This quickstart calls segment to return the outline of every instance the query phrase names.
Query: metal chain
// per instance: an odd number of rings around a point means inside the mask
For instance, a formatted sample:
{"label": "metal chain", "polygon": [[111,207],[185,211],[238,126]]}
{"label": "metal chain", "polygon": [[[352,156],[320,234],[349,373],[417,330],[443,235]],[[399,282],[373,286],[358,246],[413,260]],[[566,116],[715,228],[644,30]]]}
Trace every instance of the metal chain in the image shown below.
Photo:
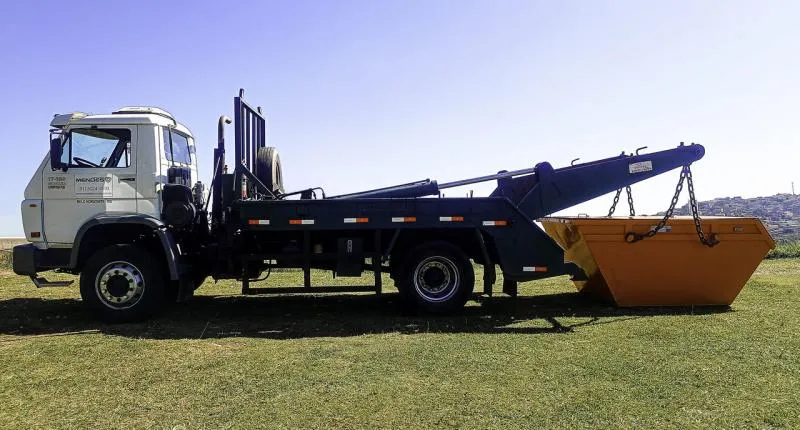
{"label": "metal chain", "polygon": [[630,232],[625,235],[626,242],[630,243],[634,243],[649,237],[653,237],[665,227],[668,221],[672,216],[683,188],[684,179],[687,181],[690,195],[690,205],[697,234],[700,240],[705,246],[712,247],[719,243],[713,234],[707,239],[702,231],[694,190],[690,166],[686,165],[681,170],[680,177],[670,204],[663,218],[657,224],[657,225],[644,234],[634,232]]}
{"label": "metal chain", "polygon": [[612,204],[610,208],[607,216],[610,217],[614,214],[617,204],[618,204],[620,195],[622,191],[622,188],[619,188],[616,192],[615,196],[614,196]]}
{"label": "metal chain", "polygon": [[701,243],[708,247],[712,247],[718,244],[719,240],[716,239],[716,235],[712,233],[707,239],[702,229],[700,217],[694,190],[692,175],[689,164],[685,168],[687,173],[686,176],[688,188],[691,211],[697,234]]}
{"label": "metal chain", "polygon": [[[631,188],[630,186],[626,186],[625,189],[626,190],[630,216],[635,216],[635,212],[632,195]],[[610,217],[614,214],[617,205],[623,188],[619,188],[616,192],[612,204],[610,208],[607,216]]]}
{"label": "metal chain", "polygon": [[634,243],[653,236],[661,230],[672,216],[683,188],[683,184],[686,176],[686,166],[684,166],[681,171],[680,177],[670,204],[664,216],[657,224],[654,228],[643,234],[632,232],[626,233],[625,238],[626,242],[630,243]]}
{"label": "metal chain", "polygon": [[635,216],[635,212],[631,188],[630,186],[626,186],[627,198],[629,206],[629,210],[630,216]]}

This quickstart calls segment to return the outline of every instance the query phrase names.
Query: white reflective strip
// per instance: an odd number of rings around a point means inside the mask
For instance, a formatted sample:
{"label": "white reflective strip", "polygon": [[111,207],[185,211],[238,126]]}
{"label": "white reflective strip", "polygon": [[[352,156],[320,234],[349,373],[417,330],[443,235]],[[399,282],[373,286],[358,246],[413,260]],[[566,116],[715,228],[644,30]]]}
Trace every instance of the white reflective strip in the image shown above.
{"label": "white reflective strip", "polygon": [[453,221],[453,217],[439,217],[439,221],[444,222],[451,222]]}
{"label": "white reflective strip", "polygon": [[392,217],[391,220],[391,222],[396,223],[401,223],[405,222],[405,217]]}
{"label": "white reflective strip", "polygon": [[357,218],[344,218],[344,223],[357,223]]}
{"label": "white reflective strip", "polygon": [[482,225],[485,226],[493,226],[495,225],[495,221],[483,221]]}
{"label": "white reflective strip", "polygon": [[270,225],[270,221],[268,220],[253,220],[251,221],[256,221],[255,224],[260,225]]}
{"label": "white reflective strip", "polygon": [[523,272],[535,272],[535,267],[534,267],[526,266],[528,267],[523,267]]}
{"label": "white reflective strip", "polygon": [[304,225],[310,225],[315,223],[315,220],[309,219],[303,219],[302,221],[301,219],[301,224]]}

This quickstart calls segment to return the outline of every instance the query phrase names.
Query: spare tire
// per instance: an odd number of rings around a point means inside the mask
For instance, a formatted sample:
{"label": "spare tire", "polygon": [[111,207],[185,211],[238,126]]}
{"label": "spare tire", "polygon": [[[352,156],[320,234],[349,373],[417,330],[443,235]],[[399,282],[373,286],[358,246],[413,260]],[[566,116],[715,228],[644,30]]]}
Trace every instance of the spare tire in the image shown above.
{"label": "spare tire", "polygon": [[282,195],[285,191],[282,179],[282,171],[279,154],[275,147],[262,147],[257,150],[255,174],[262,183],[274,193]]}

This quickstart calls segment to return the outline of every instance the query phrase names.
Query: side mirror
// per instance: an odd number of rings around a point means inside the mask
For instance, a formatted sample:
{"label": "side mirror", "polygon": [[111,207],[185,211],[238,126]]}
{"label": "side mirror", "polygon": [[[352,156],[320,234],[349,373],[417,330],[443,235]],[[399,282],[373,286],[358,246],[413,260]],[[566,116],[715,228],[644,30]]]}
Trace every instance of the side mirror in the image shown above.
{"label": "side mirror", "polygon": [[59,170],[61,169],[66,171],[66,165],[61,161],[62,153],[62,142],[60,137],[55,137],[50,140],[50,162],[52,170]]}

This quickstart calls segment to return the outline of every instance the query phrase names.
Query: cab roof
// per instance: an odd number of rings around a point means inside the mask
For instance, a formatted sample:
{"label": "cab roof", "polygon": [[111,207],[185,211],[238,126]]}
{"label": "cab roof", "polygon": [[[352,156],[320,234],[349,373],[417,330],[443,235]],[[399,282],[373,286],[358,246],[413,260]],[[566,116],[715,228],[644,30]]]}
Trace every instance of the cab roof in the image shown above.
{"label": "cab roof", "polygon": [[65,114],[56,114],[49,125],[54,128],[61,129],[68,127],[86,125],[119,125],[150,124],[173,128],[178,131],[191,137],[193,136],[188,128],[177,122],[170,113],[162,109],[156,107],[136,106],[130,107],[123,107],[109,114],[99,114],[97,115],[80,112],[76,112]]}

